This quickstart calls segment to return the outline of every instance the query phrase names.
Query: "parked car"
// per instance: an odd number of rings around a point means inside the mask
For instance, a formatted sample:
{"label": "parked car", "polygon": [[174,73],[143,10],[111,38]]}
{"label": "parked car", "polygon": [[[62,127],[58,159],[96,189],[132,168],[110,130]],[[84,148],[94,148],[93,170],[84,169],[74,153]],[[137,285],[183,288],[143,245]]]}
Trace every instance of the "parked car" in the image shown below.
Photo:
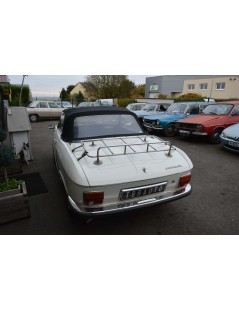
{"label": "parked car", "polygon": [[126,106],[127,109],[131,111],[137,111],[142,110],[142,108],[146,105],[146,101],[145,103],[131,103]]}
{"label": "parked car", "polygon": [[220,141],[222,146],[227,150],[228,150],[239,153],[239,123],[232,125],[227,128],[223,130],[220,136]]}
{"label": "parked car", "polygon": [[187,196],[192,192],[190,182],[193,165],[188,156],[181,150],[172,144],[157,137],[146,134],[134,113],[124,108],[110,107],[87,107],[85,108],[72,108],[64,110],[58,124],[54,127],[53,140],[53,152],[57,170],[66,190],[69,209],[83,215],[91,216],[124,211],[172,201]]}
{"label": "parked car", "polygon": [[203,111],[200,115],[177,122],[175,126],[180,135],[185,136],[204,136],[208,137],[209,141],[214,144],[220,143],[220,135],[224,129],[234,124],[239,122],[239,101],[229,101],[227,102],[219,102],[208,105]]}
{"label": "parked car", "polygon": [[143,118],[146,116],[161,112],[166,112],[171,103],[147,103],[141,110],[135,111],[134,112],[137,116],[141,124],[143,124]]}
{"label": "parked car", "polygon": [[159,132],[163,132],[164,135],[169,137],[174,136],[176,132],[175,129],[175,122],[182,119],[199,114],[207,106],[207,102],[183,102],[179,103],[172,103],[165,114],[157,114],[146,116],[144,117],[143,124],[147,131],[152,132],[150,131]]}
{"label": "parked car", "polygon": [[39,120],[37,119],[58,119],[64,109],[65,108],[60,108],[56,102],[50,101],[33,101],[27,108],[27,112],[29,116],[29,118],[31,122],[35,122]]}

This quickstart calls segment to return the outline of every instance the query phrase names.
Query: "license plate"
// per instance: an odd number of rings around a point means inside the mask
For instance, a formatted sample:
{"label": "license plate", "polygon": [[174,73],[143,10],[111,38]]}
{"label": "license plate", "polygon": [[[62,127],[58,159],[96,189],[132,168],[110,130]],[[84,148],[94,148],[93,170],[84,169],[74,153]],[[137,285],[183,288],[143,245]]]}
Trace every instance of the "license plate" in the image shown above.
{"label": "license plate", "polygon": [[162,192],[164,191],[167,184],[167,182],[163,182],[151,185],[134,188],[125,189],[121,190],[119,198],[121,200],[131,199],[134,198],[141,197],[156,193]]}
{"label": "license plate", "polygon": [[190,131],[180,130],[179,131],[181,136],[189,136],[190,135]]}
{"label": "license plate", "polygon": [[239,147],[239,142],[233,142],[229,141],[228,144],[231,146],[235,147]]}

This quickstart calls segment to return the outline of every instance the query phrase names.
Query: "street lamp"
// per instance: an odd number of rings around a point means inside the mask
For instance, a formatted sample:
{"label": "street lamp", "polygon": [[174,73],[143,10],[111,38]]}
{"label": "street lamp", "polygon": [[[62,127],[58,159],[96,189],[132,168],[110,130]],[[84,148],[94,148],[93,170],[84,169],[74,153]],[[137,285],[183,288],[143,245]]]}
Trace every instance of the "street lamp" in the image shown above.
{"label": "street lamp", "polygon": [[213,75],[211,87],[210,93],[208,99],[208,104],[210,100],[211,99],[213,87],[214,79],[214,75]]}
{"label": "street lamp", "polygon": [[24,80],[27,75],[23,75],[22,83],[20,92],[19,101],[19,106],[21,106],[21,102],[22,92],[24,81]]}

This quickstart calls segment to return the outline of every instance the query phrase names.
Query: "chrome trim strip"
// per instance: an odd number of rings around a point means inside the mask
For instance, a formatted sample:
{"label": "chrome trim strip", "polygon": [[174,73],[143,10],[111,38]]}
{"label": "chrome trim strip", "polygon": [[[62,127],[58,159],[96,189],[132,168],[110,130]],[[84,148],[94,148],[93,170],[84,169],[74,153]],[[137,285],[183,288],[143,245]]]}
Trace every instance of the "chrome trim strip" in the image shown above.
{"label": "chrome trim strip", "polygon": [[190,135],[190,131],[182,130],[178,130],[179,134],[185,134]]}
{"label": "chrome trim strip", "polygon": [[192,132],[193,135],[206,136],[209,134],[205,132]]}
{"label": "chrome trim strip", "polygon": [[142,125],[148,129],[161,130],[165,129],[162,127],[156,127],[153,125],[149,125],[145,123]]}
{"label": "chrome trim strip", "polygon": [[178,130],[180,134],[196,135],[203,136],[207,136],[208,134],[209,133],[201,132],[194,131],[184,130]]}

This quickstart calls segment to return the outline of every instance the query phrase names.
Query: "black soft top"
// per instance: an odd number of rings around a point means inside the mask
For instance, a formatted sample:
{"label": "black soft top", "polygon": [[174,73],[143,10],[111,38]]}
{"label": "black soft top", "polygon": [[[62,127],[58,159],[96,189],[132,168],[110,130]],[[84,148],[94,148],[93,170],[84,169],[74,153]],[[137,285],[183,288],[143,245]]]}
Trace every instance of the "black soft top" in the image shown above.
{"label": "black soft top", "polygon": [[72,117],[73,119],[76,117],[88,115],[116,114],[127,114],[136,115],[133,113],[125,108],[121,108],[112,106],[108,107],[109,106],[102,107],[104,106],[93,106],[89,107],[77,107],[71,108],[64,110],[65,116],[65,120],[68,118]]}
{"label": "black soft top", "polygon": [[121,114],[132,115],[136,120],[141,128],[142,128],[141,124],[139,122],[138,118],[136,114],[125,108],[113,107],[99,107],[95,106],[97,107],[85,107],[73,108],[69,108],[63,111],[64,115],[64,121],[62,130],[62,134],[61,136],[64,141],[69,142],[73,141],[74,137],[74,119],[78,117],[91,115],[111,115],[116,114],[120,115]]}

